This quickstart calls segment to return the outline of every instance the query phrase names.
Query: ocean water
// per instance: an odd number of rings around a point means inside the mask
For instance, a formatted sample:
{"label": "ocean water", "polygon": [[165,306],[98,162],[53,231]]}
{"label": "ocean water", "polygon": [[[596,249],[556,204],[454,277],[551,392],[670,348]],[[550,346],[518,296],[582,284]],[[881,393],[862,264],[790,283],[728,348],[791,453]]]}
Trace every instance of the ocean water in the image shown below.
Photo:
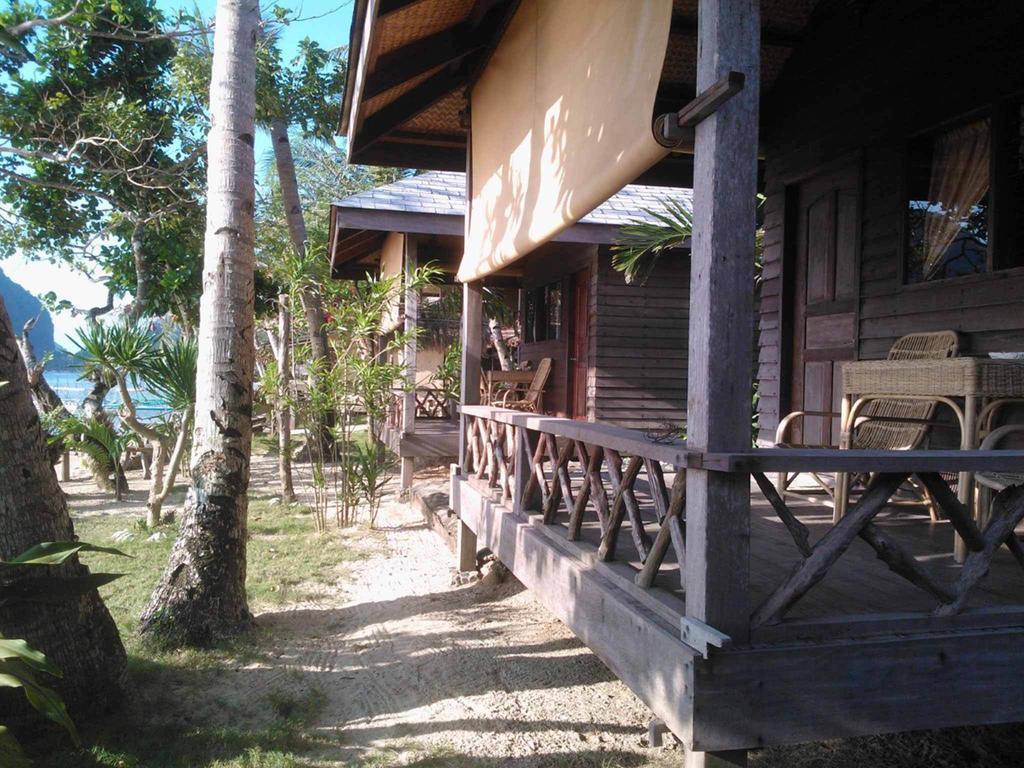
{"label": "ocean water", "polygon": [[[70,411],[77,412],[80,408],[82,401],[91,389],[91,382],[85,381],[79,378],[79,372],[75,370],[54,370],[46,369],[45,374],[46,380],[62,399]],[[139,417],[143,420],[153,419],[167,412],[167,405],[160,397],[143,387],[133,387],[129,382],[129,390],[135,403]],[[115,386],[106,396],[105,405],[112,413],[116,412],[121,403],[120,394]]]}

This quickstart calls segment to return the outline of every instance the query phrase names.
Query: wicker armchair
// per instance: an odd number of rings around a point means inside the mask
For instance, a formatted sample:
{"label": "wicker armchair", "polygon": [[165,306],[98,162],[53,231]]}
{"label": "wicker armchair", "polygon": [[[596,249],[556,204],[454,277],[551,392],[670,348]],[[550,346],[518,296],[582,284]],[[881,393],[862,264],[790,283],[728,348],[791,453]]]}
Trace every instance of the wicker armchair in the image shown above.
{"label": "wicker armchair", "polygon": [[[890,450],[910,450],[920,447],[932,426],[938,401],[879,399],[868,403],[861,412],[853,431],[851,447],[861,449]],[[944,359],[955,357],[959,354],[959,337],[954,330],[935,332],[910,334],[896,340],[887,356],[888,360]],[[776,487],[780,495],[817,499],[829,506],[835,506],[835,483],[822,473],[808,473],[819,487],[810,491],[798,490],[791,487],[800,473],[780,473],[776,479]],[[806,416],[839,417],[835,412],[795,411],[784,417],[778,426],[775,443],[776,447],[812,447],[795,443],[791,436],[793,427]],[[922,489],[912,503],[926,505],[934,520],[937,514],[935,507]]]}
{"label": "wicker armchair", "polygon": [[516,386],[503,393],[500,399],[495,403],[501,407],[535,413],[541,413],[543,393],[552,368],[552,358],[543,358],[538,364],[530,383],[524,388]]}
{"label": "wicker armchair", "polygon": [[[1024,468],[1018,472],[980,472],[975,475],[978,497],[978,523],[983,528],[987,523],[990,515],[991,501],[993,492],[997,493],[1011,486],[1024,485]],[[1018,434],[1024,435],[1024,424],[1015,423],[999,427],[990,432],[982,442],[980,448],[984,450],[996,449],[1007,437]]]}

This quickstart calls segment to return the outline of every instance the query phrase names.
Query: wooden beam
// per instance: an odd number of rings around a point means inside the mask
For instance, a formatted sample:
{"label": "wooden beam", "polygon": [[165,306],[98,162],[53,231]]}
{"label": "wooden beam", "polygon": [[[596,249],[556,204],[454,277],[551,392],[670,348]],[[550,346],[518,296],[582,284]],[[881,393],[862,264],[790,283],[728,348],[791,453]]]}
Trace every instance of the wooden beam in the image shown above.
{"label": "wooden beam", "polygon": [[[691,257],[688,380],[687,448],[695,451],[738,450],[750,445],[751,375],[753,304],[751,293],[756,212],[760,53],[758,0],[700,0],[696,90],[702,93],[732,71],[744,73],[745,87],[696,126],[695,146],[693,247]],[[749,476],[743,473],[723,474],[694,469],[686,471],[686,615],[730,636],[737,643],[745,643],[749,635],[749,569],[750,501]]]}
{"label": "wooden beam", "polygon": [[750,748],[903,731],[1024,721],[1024,679],[1018,674],[1024,626],[1011,629],[939,632],[844,641],[829,636],[825,642],[760,646],[748,649],[728,648],[715,652],[709,661],[696,660],[694,677],[694,731],[697,750]]}
{"label": "wooden beam", "polygon": [[[765,26],[760,32],[760,38],[762,46],[793,48],[797,46],[802,39],[802,35],[773,27]],[[673,15],[671,22],[670,34],[677,35],[692,35],[697,33],[698,27],[698,19],[692,16],[680,15]]]}
{"label": "wooden beam", "polygon": [[485,41],[474,33],[474,27],[467,22],[463,22],[385,53],[379,57],[372,72],[366,78],[363,99],[367,100],[438,67],[456,62],[484,45]]}
{"label": "wooden beam", "polygon": [[366,118],[356,135],[354,152],[360,151],[373,144],[401,125],[432,106],[453,91],[465,85],[465,76],[457,69],[448,67],[443,69],[381,109]]}
{"label": "wooden beam", "polygon": [[460,401],[463,406],[460,422],[460,466],[465,466],[465,459],[468,411],[465,406],[474,406],[480,402],[480,370],[482,347],[482,286],[480,282],[463,283],[463,305],[461,334],[462,350],[460,388],[461,395]]}
{"label": "wooden beam", "polygon": [[[517,5],[517,0],[477,0],[464,26],[457,26],[453,37],[434,41],[430,50],[407,50],[406,55],[385,60],[388,67],[400,66],[406,70],[397,74],[403,75],[418,69],[417,59],[432,55],[436,67],[445,57],[452,57],[441,70],[391,103],[366,118],[356,135],[354,154],[373,144],[460,87],[467,85],[489,55],[490,50]],[[374,72],[381,71],[385,86],[391,77],[378,62]],[[422,67],[419,72],[429,71],[430,67]]]}
{"label": "wooden beam", "polygon": [[348,262],[379,248],[384,236],[383,232],[363,231],[337,242],[333,256],[333,264],[336,268],[342,266]]}
{"label": "wooden beam", "polygon": [[422,0],[379,0],[378,7],[377,18],[382,18],[388,15],[402,10],[421,1]]}
{"label": "wooden beam", "polygon": [[891,471],[908,473],[962,471],[1018,471],[1024,463],[1024,450],[876,450],[798,449],[771,448],[718,452],[689,452],[687,459],[689,466],[722,472],[835,472],[840,471],[865,473]]}
{"label": "wooden beam", "polygon": [[402,426],[403,434],[413,434],[416,430],[416,397],[415,393],[417,362],[417,346],[416,331],[419,313],[418,308],[419,298],[418,291],[410,288],[418,266],[417,243],[416,235],[404,235],[403,265],[404,330],[407,336],[403,351],[402,361],[405,373],[407,391],[403,395]]}
{"label": "wooden beam", "polygon": [[599,445],[629,455],[638,455],[657,460],[663,464],[686,467],[689,455],[685,444],[677,440],[661,442],[647,439],[640,432],[607,424],[531,414],[513,410],[484,406],[474,405],[464,407],[462,412],[475,416],[492,419],[538,432],[547,433],[592,445]]}
{"label": "wooden beam", "polygon": [[[482,347],[482,287],[480,282],[463,284],[463,305],[461,335],[462,350],[460,386],[460,400],[463,405],[480,403],[480,366]],[[467,570],[466,566],[472,558],[475,564],[477,541],[475,533],[460,519],[458,534],[458,558],[461,570]],[[466,467],[469,435],[469,418],[463,412],[460,416],[459,449],[459,467]],[[483,461],[482,455],[479,460]]]}

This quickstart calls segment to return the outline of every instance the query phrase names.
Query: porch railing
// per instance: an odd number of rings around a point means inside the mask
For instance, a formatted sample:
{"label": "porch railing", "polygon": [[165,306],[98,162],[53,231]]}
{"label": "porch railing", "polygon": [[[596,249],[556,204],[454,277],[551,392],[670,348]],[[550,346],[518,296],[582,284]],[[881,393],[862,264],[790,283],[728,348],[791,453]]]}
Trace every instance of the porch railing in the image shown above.
{"label": "porch railing", "polygon": [[[486,406],[462,406],[466,421],[466,473],[500,492],[502,501],[512,503],[516,511],[542,514],[545,524],[553,524],[560,513],[568,514],[567,538],[571,541],[580,539],[585,519],[598,522],[600,538],[598,557],[607,562],[620,556],[619,535],[627,519],[633,547],[643,566],[636,579],[639,586],[650,587],[671,545],[675,550],[678,562],[685,561],[685,533],[682,519],[685,494],[686,445],[679,440],[653,441],[634,431],[607,425],[534,415]],[[639,495],[654,511],[655,522],[643,520]],[[575,478],[570,475],[570,464],[574,462],[580,467]]]}
{"label": "porch railing", "polygon": [[[430,387],[417,387],[412,393],[415,399],[415,419],[426,419],[447,420],[452,418],[452,408],[450,402],[442,390]],[[404,401],[407,391],[401,388],[394,388],[391,393],[387,408],[386,423],[388,427],[394,430],[401,430]]]}
{"label": "porch railing", "polygon": [[[603,561],[626,559],[635,563],[635,584],[647,590],[654,585],[670,547],[674,550],[681,585],[685,589],[683,564],[686,560],[686,468],[750,475],[792,540],[794,567],[780,567],[767,588],[767,597],[750,608],[751,637],[784,638],[788,612],[820,582],[858,539],[869,545],[883,566],[929,596],[934,606],[930,612],[909,612],[894,605],[857,623],[858,615],[836,610],[836,616],[852,634],[869,627],[929,630],[950,625],[994,626],[1024,622],[1024,581],[1016,605],[969,606],[990,570],[994,555],[1004,547],[1024,570],[1024,548],[1013,531],[1024,518],[1024,486],[1009,488],[996,499],[991,516],[977,522],[940,473],[1017,470],[1024,466],[1024,451],[938,450],[897,451],[758,449],[728,453],[691,453],[682,441],[654,441],[635,431],[605,425],[526,414],[499,408],[466,405],[461,409],[466,421],[466,456],[462,474],[491,491],[516,512],[540,515],[545,525],[562,524],[568,541],[579,540],[588,520],[599,534],[597,557]],[[877,518],[906,479],[912,477],[924,486],[968,548],[967,560],[952,575],[936,573],[906,545],[879,525]],[[811,531],[776,491],[770,475],[780,472],[851,472],[870,478],[865,490],[841,520],[812,541]],[[619,534],[628,519],[632,548],[623,547]],[[728,510],[708,510],[708,525]]]}

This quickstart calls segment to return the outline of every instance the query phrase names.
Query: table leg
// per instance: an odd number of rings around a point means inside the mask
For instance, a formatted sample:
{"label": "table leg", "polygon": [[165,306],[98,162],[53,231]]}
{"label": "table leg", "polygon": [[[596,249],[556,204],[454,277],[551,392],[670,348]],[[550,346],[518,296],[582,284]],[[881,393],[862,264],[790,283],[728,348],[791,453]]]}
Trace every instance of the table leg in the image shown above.
{"label": "table leg", "polygon": [[[976,448],[978,444],[977,435],[978,400],[975,395],[965,396],[961,448],[967,450]],[[967,509],[973,509],[972,499],[973,473],[967,472],[960,472],[958,478],[958,498]],[[957,563],[963,563],[967,553],[966,545],[959,535],[956,535],[954,545],[954,558]],[[973,510],[976,518],[977,518],[977,511]]]}
{"label": "table leg", "polygon": [[[849,475],[844,472],[838,472],[836,476],[834,494],[834,505],[833,522],[838,523],[845,514],[847,506],[849,490]],[[852,396],[844,394],[841,401],[839,446],[841,450],[850,448],[852,438],[853,426],[850,422],[852,407]]]}

